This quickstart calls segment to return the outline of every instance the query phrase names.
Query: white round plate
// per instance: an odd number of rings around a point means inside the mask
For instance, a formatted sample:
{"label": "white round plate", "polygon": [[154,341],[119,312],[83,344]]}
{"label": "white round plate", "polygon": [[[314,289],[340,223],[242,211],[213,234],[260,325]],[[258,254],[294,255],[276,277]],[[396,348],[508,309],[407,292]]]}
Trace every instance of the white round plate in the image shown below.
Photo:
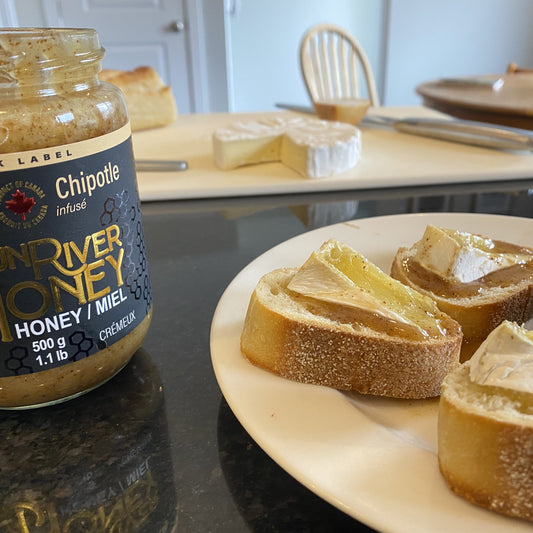
{"label": "white round plate", "polygon": [[300,266],[326,239],[335,238],[351,246],[387,272],[398,247],[409,246],[421,237],[427,223],[476,233],[533,247],[533,219],[492,215],[451,213],[402,215],[355,220],[314,230],[286,241],[260,256],[240,272],[222,295],[214,315],[211,330],[211,357],[217,381],[231,409],[252,438],[285,470],[316,494],[358,520],[384,533],[435,533],[465,531],[472,533],[531,532],[531,523],[504,517],[470,504],[449,491],[438,470],[436,435],[437,400],[421,401],[406,401],[369,397],[318,386],[302,384],[283,379],[250,364],[240,353],[240,335],[250,296],[259,278],[274,268]]}

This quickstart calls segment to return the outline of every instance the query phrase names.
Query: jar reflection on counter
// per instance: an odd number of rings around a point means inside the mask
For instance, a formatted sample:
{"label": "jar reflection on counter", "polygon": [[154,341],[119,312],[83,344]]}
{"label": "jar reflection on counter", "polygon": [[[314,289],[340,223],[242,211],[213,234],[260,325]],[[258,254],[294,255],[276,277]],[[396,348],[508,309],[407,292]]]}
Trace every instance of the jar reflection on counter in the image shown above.
{"label": "jar reflection on counter", "polygon": [[0,445],[0,531],[7,533],[107,533],[114,532],[171,533],[176,527],[176,499],[163,391],[158,372],[148,353],[141,349],[134,356],[131,362],[112,382],[81,398],[45,409],[6,413],[0,421],[0,430],[4,436]]}
{"label": "jar reflection on counter", "polygon": [[115,86],[98,81],[98,75],[104,53],[95,31],[88,29],[21,29],[0,29],[0,227],[3,238],[0,247],[0,408],[23,408],[50,404],[87,392],[113,376],[127,363],[146,335],[151,319],[151,294],[127,110],[122,93]]}

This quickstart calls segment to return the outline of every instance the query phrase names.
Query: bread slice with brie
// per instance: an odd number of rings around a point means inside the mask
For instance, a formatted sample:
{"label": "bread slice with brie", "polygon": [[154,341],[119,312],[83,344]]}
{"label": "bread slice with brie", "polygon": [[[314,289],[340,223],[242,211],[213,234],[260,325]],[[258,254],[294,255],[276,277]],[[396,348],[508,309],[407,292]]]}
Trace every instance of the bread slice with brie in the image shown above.
{"label": "bread slice with brie", "polygon": [[445,378],[439,405],[438,430],[438,453],[440,470],[449,487],[457,494],[476,504],[507,515],[533,520],[533,333],[513,323],[504,320],[483,342],[472,358]]}
{"label": "bread slice with brie", "polygon": [[432,298],[441,310],[461,324],[464,337],[462,360],[466,360],[493,329],[505,320],[523,323],[533,316],[533,249],[515,244],[495,240],[475,234],[428,225],[421,239],[410,248],[399,248],[391,268],[391,276]]}
{"label": "bread slice with brie", "polygon": [[273,271],[262,277],[251,296],[241,337],[241,351],[252,363],[276,374],[296,381],[321,385],[368,394],[401,398],[426,398],[438,396],[444,376],[458,365],[462,336],[459,324],[440,311],[432,300],[394,280],[363,256],[339,241],[331,239],[311,255],[301,268],[286,268]]}

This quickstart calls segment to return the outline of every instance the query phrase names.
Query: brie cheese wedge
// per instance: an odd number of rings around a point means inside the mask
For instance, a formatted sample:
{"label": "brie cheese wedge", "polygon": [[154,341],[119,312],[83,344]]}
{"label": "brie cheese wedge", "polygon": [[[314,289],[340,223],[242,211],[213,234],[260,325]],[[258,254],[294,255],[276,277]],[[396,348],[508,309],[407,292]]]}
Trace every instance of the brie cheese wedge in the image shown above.
{"label": "brie cheese wedge", "polygon": [[217,129],[213,135],[213,147],[216,166],[224,170],[230,170],[241,166],[266,162],[279,161],[306,177],[315,178],[324,178],[344,172],[354,167],[361,157],[361,131],[350,124],[308,118],[299,118],[285,119],[277,117],[263,120],[244,122],[238,122],[224,128]]}
{"label": "brie cheese wedge", "polygon": [[314,252],[294,276],[288,286],[289,289],[305,296],[347,307],[364,310],[389,320],[412,327],[425,337],[438,326],[434,315],[438,312],[436,304],[429,298],[409,288],[386,274],[366,258],[346,245],[331,238],[319,250]]}
{"label": "brie cheese wedge", "polygon": [[281,148],[281,140],[288,126],[288,121],[276,118],[245,122],[237,122],[227,127],[217,129],[213,136],[213,143],[215,162],[218,167],[224,170],[229,170],[245,165],[265,162],[278,161]]}
{"label": "brie cheese wedge", "polygon": [[470,360],[470,377],[471,381],[480,385],[499,387],[522,392],[533,393],[533,332],[526,330],[515,323],[504,321],[498,327],[494,329],[480,346]]}
{"label": "brie cheese wedge", "polygon": [[428,225],[421,240],[414,244],[415,251],[414,259],[426,269],[440,276],[453,282],[466,283],[476,280],[492,272],[515,265],[531,261],[533,256],[527,254],[499,253],[493,252],[494,244],[492,240],[474,234],[436,227],[432,225]]}

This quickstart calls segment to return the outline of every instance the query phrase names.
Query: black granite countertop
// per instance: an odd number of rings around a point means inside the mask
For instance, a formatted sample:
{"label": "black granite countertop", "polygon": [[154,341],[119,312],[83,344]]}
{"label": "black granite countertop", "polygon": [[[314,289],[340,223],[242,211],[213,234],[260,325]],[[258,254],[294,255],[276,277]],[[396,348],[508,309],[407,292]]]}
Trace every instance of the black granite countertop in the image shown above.
{"label": "black granite countertop", "polygon": [[153,292],[154,310],[152,325],[144,344],[123,371],[105,385],[77,399],[58,405],[31,411],[0,412],[0,529],[1,533],[156,532],[312,532],[373,531],[316,496],[279,467],[248,435],[225,402],[212,371],[209,345],[210,325],[215,307],[225,288],[243,267],[276,244],[314,228],[350,219],[415,211],[442,211],[502,213],[528,217],[533,216],[533,200],[525,184],[510,185],[481,194],[457,188],[452,196],[435,190],[424,193],[406,190],[353,195],[342,194],[250,199],[149,203],[142,205]]}

